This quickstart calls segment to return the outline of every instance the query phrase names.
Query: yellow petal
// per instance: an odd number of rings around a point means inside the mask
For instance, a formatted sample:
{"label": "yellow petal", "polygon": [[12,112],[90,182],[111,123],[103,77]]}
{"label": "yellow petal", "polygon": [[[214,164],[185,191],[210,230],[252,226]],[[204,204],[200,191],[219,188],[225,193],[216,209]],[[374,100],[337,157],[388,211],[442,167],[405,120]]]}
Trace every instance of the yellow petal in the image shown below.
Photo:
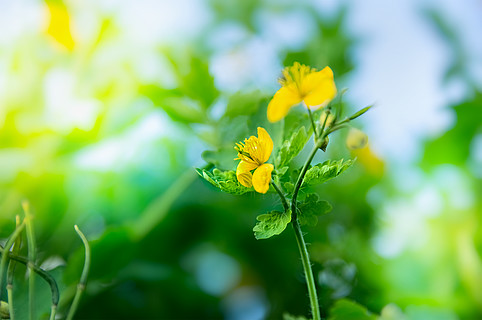
{"label": "yellow petal", "polygon": [[256,169],[253,175],[252,179],[252,183],[256,191],[263,194],[267,192],[269,188],[269,184],[271,180],[271,174],[274,168],[275,167],[271,164],[263,164],[263,165]]}
{"label": "yellow petal", "polygon": [[258,167],[257,166],[256,164],[249,162],[244,161],[240,161],[237,168],[236,173],[237,178],[240,183],[244,186],[250,188],[252,185],[252,175],[251,171]]}
{"label": "yellow petal", "polygon": [[332,70],[328,67],[325,67],[322,71],[316,72],[310,74],[306,76],[302,84],[301,91],[304,96],[304,101],[308,107],[316,107],[321,105],[326,104],[332,100],[336,96],[337,91]]}
{"label": "yellow petal", "polygon": [[267,113],[267,117],[270,122],[275,122],[280,120],[286,116],[291,107],[301,102],[302,100],[297,89],[294,83],[287,86],[284,86],[277,91],[268,106]]}
{"label": "yellow petal", "polygon": [[74,47],[74,41],[71,33],[70,24],[70,18],[66,7],[64,3],[60,1],[47,1],[47,5],[49,10],[50,15],[50,19],[48,28],[47,33],[53,37],[56,41],[67,49],[71,51]]}
{"label": "yellow petal", "polygon": [[273,149],[273,142],[270,136],[267,131],[263,128],[258,126],[257,131],[258,135],[259,153],[259,158],[261,161],[261,163],[267,162],[269,158]]}

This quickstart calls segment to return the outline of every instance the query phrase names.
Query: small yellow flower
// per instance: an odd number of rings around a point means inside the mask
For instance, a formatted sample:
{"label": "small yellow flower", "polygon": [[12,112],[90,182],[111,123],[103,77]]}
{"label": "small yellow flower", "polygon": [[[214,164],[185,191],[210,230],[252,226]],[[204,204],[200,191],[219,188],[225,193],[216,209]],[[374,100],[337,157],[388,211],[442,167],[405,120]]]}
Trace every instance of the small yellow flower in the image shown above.
{"label": "small yellow flower", "polygon": [[334,98],[337,92],[334,80],[333,72],[329,67],[325,67],[323,70],[319,71],[308,66],[295,62],[292,67],[287,67],[282,71],[283,77],[279,81],[282,86],[276,93],[268,106],[267,117],[270,122],[275,122],[280,120],[286,116],[290,108],[304,101],[307,107],[311,109],[315,109],[321,105],[326,104]]}
{"label": "small yellow flower", "polygon": [[273,141],[267,132],[264,128],[258,127],[257,129],[258,137],[252,136],[237,144],[235,148],[238,152],[238,156],[235,160],[240,159],[236,172],[238,181],[244,186],[250,188],[252,185],[256,191],[263,194],[267,192],[269,188],[269,184],[271,180],[271,174],[274,168],[272,164],[265,163],[269,158],[273,149]]}

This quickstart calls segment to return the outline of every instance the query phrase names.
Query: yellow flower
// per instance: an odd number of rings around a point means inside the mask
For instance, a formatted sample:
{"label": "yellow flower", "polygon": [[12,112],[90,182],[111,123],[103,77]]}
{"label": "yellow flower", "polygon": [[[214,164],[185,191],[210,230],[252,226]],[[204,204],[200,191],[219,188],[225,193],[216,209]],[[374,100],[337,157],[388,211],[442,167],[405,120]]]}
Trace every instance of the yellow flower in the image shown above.
{"label": "yellow flower", "polygon": [[274,122],[278,121],[285,117],[290,108],[304,101],[307,107],[311,109],[316,108],[331,101],[335,96],[337,91],[332,70],[327,66],[323,70],[319,71],[308,66],[295,62],[292,67],[287,67],[282,71],[283,77],[279,81],[282,86],[276,93],[268,106],[267,115],[269,121]]}
{"label": "yellow flower", "polygon": [[238,181],[244,186],[250,188],[252,185],[256,191],[263,194],[267,192],[269,188],[269,184],[271,180],[271,174],[274,168],[272,164],[265,163],[269,158],[273,149],[273,141],[267,132],[264,128],[258,127],[257,129],[258,137],[252,136],[237,144],[235,148],[238,152],[238,156],[235,160],[240,159],[236,172]]}

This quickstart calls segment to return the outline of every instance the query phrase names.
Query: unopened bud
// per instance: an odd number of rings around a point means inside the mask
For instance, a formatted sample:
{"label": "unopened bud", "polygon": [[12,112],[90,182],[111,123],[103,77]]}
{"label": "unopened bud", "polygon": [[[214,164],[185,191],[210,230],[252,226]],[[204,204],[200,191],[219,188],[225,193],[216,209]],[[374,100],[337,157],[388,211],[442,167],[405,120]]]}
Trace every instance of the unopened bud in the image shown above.
{"label": "unopened bud", "polygon": [[5,301],[0,301],[0,313],[1,319],[10,319],[10,316],[8,303],[4,302]]}
{"label": "unopened bud", "polygon": [[351,128],[349,132],[346,140],[346,144],[348,148],[352,150],[359,149],[363,148],[367,144],[368,140],[368,138],[366,134],[360,130],[355,128]]}
{"label": "unopened bud", "polygon": [[[333,123],[335,119],[335,115],[331,113],[327,112],[323,112],[320,117],[320,124],[322,127],[324,123],[325,124],[325,128],[330,127]],[[326,124],[325,122],[326,120]]]}
{"label": "unopened bud", "polygon": [[325,152],[329,142],[329,138],[330,137],[326,136],[320,147],[321,150]]}

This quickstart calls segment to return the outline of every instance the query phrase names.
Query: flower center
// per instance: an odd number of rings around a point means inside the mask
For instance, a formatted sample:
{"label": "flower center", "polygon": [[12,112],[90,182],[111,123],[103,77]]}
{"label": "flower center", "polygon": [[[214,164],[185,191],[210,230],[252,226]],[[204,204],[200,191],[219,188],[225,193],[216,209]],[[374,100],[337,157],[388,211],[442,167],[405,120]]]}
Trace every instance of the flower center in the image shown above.
{"label": "flower center", "polygon": [[248,139],[246,139],[242,142],[236,143],[235,150],[239,151],[238,152],[238,159],[250,162],[253,162],[259,165],[262,165],[260,154],[259,142],[257,137],[252,136]]}
{"label": "flower center", "polygon": [[279,79],[279,83],[283,86],[288,86],[292,84],[295,84],[301,96],[305,95],[301,91],[302,83],[306,76],[316,71],[316,69],[310,67],[305,65],[301,65],[300,63],[296,62],[292,65],[294,66],[287,67],[282,71],[283,77]]}

